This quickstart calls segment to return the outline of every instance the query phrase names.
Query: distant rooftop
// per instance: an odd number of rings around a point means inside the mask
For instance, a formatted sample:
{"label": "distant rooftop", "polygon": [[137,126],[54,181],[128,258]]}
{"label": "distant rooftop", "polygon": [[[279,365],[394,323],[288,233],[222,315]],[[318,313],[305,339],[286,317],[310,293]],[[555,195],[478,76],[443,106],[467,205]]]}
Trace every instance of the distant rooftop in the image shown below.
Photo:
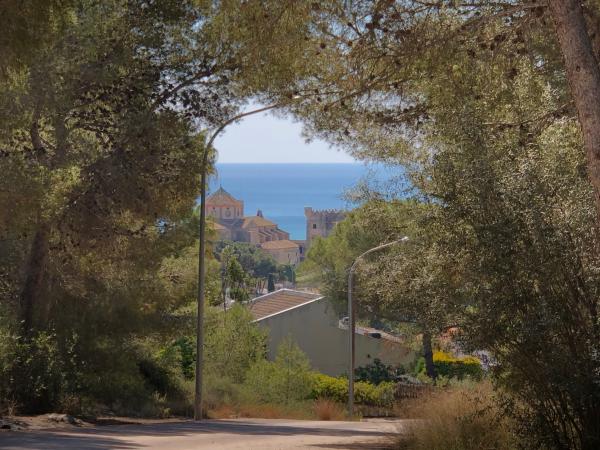
{"label": "distant rooftop", "polygon": [[225,190],[221,186],[220,188],[210,195],[207,200],[212,203],[229,204],[237,204],[241,202],[238,200]]}
{"label": "distant rooftop", "polygon": [[316,300],[323,298],[322,294],[311,293],[287,289],[281,289],[256,298],[250,301],[248,307],[254,318],[258,321],[269,316],[275,315]]}
{"label": "distant rooftop", "polygon": [[295,242],[289,240],[280,240],[268,241],[261,244],[262,249],[269,249],[273,250],[278,249],[298,249],[299,245]]}
{"label": "distant rooftop", "polygon": [[[289,289],[281,289],[253,299],[248,304],[249,310],[257,321],[300,307],[304,305],[324,298],[323,294],[306,292]],[[405,339],[374,328],[361,326],[356,326],[356,334],[363,335],[371,338],[384,340],[399,343],[404,343]],[[342,328],[340,320],[340,328]]]}
{"label": "distant rooftop", "polygon": [[275,223],[261,216],[248,216],[243,218],[242,227],[243,228],[256,227],[260,227],[264,226],[269,227],[276,226]]}

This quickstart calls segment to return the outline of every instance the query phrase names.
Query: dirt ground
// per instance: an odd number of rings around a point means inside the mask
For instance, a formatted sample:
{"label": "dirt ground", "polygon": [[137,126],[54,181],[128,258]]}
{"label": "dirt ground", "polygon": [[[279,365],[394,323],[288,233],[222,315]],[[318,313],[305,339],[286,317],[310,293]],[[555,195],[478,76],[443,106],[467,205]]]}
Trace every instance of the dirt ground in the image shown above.
{"label": "dirt ground", "polygon": [[0,431],[0,450],[60,450],[90,449],[97,450],[120,449],[157,449],[165,450],[214,449],[230,450],[241,449],[247,450],[288,449],[353,449],[390,450],[392,438],[403,428],[402,420],[371,420],[347,422],[341,421],[313,421],[270,419],[207,420],[200,422],[173,419],[161,420],[149,420],[113,417],[101,418],[96,423],[84,422],[72,424],[65,418],[66,422],[43,416],[14,418],[13,422],[20,429]]}

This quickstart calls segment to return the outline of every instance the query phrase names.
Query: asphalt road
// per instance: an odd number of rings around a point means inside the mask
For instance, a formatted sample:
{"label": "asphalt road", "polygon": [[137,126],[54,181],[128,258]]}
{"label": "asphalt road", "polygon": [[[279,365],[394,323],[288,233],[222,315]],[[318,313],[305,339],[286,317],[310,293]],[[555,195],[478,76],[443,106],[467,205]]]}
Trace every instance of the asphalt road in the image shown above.
{"label": "asphalt road", "polygon": [[401,428],[401,421],[378,420],[358,422],[339,422],[259,419],[237,419],[233,420],[209,420],[199,423],[188,421],[141,425],[114,425],[65,431],[49,430],[6,432],[0,433],[0,449],[21,450],[72,450],[143,449],[180,450],[203,449],[258,449],[262,450],[283,449],[364,449],[373,450],[387,448],[390,434],[397,433]]}

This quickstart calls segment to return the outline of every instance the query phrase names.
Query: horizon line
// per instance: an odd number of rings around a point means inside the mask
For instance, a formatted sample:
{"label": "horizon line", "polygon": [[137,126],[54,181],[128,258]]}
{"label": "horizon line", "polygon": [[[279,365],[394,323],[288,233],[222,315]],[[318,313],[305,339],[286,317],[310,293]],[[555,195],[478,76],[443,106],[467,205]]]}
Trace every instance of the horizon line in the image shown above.
{"label": "horizon line", "polygon": [[266,164],[349,164],[347,165],[354,164],[364,164],[367,163],[363,161],[341,162],[337,162],[333,161],[329,162],[229,162],[221,162],[217,161],[216,164],[245,164],[249,165]]}

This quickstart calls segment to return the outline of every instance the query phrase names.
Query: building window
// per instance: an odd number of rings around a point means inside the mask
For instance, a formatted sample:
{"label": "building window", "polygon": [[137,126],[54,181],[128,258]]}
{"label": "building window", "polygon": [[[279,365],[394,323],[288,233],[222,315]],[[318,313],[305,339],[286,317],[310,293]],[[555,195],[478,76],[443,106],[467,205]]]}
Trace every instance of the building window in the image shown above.
{"label": "building window", "polygon": [[312,228],[315,229],[317,229],[317,224],[312,224]]}

